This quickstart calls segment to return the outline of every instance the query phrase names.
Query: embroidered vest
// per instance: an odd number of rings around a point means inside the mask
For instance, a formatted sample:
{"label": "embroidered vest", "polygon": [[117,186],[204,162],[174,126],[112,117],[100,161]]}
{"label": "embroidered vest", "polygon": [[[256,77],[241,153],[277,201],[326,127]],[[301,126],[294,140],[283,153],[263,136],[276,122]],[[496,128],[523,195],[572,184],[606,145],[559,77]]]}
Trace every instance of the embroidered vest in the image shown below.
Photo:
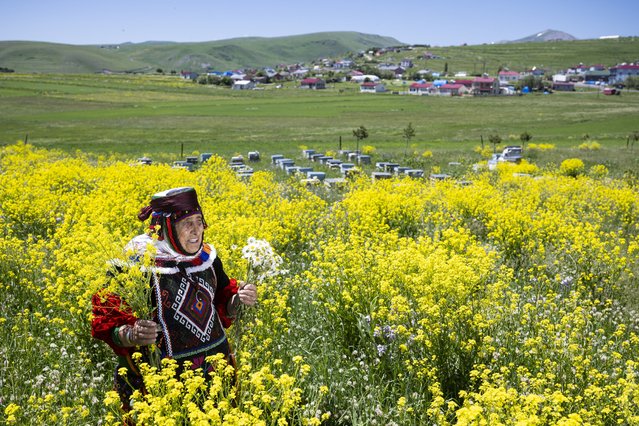
{"label": "embroidered vest", "polygon": [[209,267],[192,273],[188,273],[188,268],[169,274],[154,274],[153,281],[156,299],[161,301],[157,306],[157,319],[162,329],[162,337],[157,344],[164,356],[180,359],[218,352],[217,348],[226,342],[226,337],[214,304],[214,299],[217,286],[217,280],[213,268]]}

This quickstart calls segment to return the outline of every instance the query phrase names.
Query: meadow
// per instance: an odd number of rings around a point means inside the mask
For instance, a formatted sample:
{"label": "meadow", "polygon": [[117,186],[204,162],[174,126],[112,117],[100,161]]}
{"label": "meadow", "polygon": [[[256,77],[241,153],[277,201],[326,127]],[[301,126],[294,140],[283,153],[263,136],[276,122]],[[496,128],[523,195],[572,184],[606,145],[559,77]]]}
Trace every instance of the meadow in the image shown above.
{"label": "meadow", "polygon": [[[88,154],[116,156],[120,159],[148,156],[158,161],[169,162],[195,152],[212,152],[224,157],[257,149],[265,155],[278,154],[298,157],[302,145],[321,151],[338,150],[341,138],[343,149],[356,149],[353,130],[362,125],[368,129],[369,137],[362,142],[391,157],[402,157],[407,150],[402,131],[410,122],[417,132],[409,147],[412,152],[433,151],[433,164],[443,167],[451,161],[471,163],[477,160],[472,150],[491,134],[501,135],[504,144],[520,143],[519,135],[526,131],[534,137],[530,142],[555,144],[558,151],[535,160],[541,165],[551,162],[557,164],[583,142],[585,136],[600,143],[605,149],[583,160],[591,163],[604,157],[611,172],[639,169],[635,159],[625,154],[627,135],[638,130],[636,119],[639,114],[639,93],[625,92],[620,96],[604,96],[595,91],[492,98],[449,98],[359,94],[357,85],[349,83],[337,84],[324,91],[305,91],[297,89],[295,83],[285,83],[281,90],[273,85],[248,93],[198,85],[174,77],[152,76],[33,75],[0,75],[0,143],[5,145],[26,139],[35,146],[59,149],[72,153],[78,149]],[[406,85],[389,81],[389,89],[394,91],[407,90]]]}
{"label": "meadow", "polygon": [[[153,192],[186,184],[197,188],[209,226],[204,238],[215,245],[229,275],[243,280],[247,265],[240,251],[251,236],[267,240],[283,258],[286,273],[259,283],[259,307],[246,311],[240,336],[229,330],[233,343],[241,349],[236,387],[223,364],[206,383],[196,372],[175,379],[170,361],[160,371],[144,370],[149,393],[138,398],[132,414],[139,424],[382,425],[580,425],[639,424],[639,292],[637,288],[639,240],[636,148],[626,147],[626,135],[635,130],[638,96],[630,92],[614,98],[585,92],[508,98],[450,99],[360,95],[344,86],[313,94],[288,88],[239,94],[163,78],[19,75],[0,78],[1,139],[0,158],[0,361],[0,412],[6,424],[120,424],[122,414],[111,390],[114,358],[107,346],[90,338],[90,296],[106,284],[106,261],[118,256],[128,240],[145,229],[135,216]],[[264,159],[250,180],[238,179],[227,165],[228,156],[251,149],[288,155],[302,162],[301,146],[334,151],[339,137],[352,149],[352,130],[361,124],[368,128],[371,136],[361,143],[375,147],[373,158],[416,162],[436,171],[461,158],[457,179],[441,181],[401,178],[373,182],[365,173],[340,188],[307,187],[275,170]],[[533,135],[521,164],[500,164],[495,171],[471,168],[493,150],[488,143],[482,151],[478,137],[494,132],[515,143],[523,130]],[[177,156],[182,143],[189,154],[208,151],[220,154],[192,173],[163,164]],[[401,133],[409,121],[418,129],[406,155]],[[133,166],[134,158],[145,154],[160,160],[151,166]],[[29,134],[29,143],[15,142]]]}

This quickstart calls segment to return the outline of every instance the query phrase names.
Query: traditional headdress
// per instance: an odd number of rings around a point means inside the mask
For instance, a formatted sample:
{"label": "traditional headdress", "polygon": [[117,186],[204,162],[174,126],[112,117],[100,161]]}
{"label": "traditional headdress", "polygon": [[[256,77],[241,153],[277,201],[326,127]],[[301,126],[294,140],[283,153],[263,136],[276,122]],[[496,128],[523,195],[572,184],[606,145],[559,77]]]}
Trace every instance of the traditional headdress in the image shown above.
{"label": "traditional headdress", "polygon": [[[175,226],[180,221],[194,214],[202,212],[195,189],[191,187],[182,187],[180,188],[175,188],[154,194],[149,205],[141,209],[138,217],[142,222],[152,216],[150,227],[152,233],[157,233],[160,240],[165,240],[178,254],[185,255],[190,255],[194,254],[186,251],[179,242]],[[207,225],[202,214],[202,218],[205,229]],[[159,224],[160,228],[156,229]]]}

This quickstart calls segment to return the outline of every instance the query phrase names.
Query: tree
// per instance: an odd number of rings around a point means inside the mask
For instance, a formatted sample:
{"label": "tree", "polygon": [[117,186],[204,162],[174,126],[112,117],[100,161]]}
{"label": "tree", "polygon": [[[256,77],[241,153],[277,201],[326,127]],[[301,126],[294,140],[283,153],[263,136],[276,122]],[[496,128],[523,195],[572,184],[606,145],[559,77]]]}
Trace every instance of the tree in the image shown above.
{"label": "tree", "polygon": [[521,91],[524,87],[528,87],[532,91],[534,90],[539,91],[544,89],[544,84],[541,77],[537,77],[532,75],[528,75],[519,80],[516,84],[517,89]]}
{"label": "tree", "polygon": [[500,136],[495,134],[496,135],[489,135],[489,140],[494,146],[494,153],[496,153],[496,148],[497,144],[501,143],[502,139]]}
{"label": "tree", "polygon": [[522,142],[523,147],[521,148],[525,148],[526,143],[530,141],[533,137],[532,135],[531,135],[526,131],[520,135],[520,139]]}
{"label": "tree", "polygon": [[326,84],[327,83],[336,83],[340,82],[346,78],[346,74],[342,72],[338,72],[330,70],[325,77]]}
{"label": "tree", "polygon": [[407,127],[403,129],[403,136],[406,140],[406,144],[404,156],[405,158],[407,155],[407,151],[410,141],[415,135],[416,134],[415,130],[412,125],[413,124],[409,122],[408,126]]}
{"label": "tree", "polygon": [[377,75],[379,78],[379,69],[368,64],[363,64],[359,69],[359,71],[366,75]]}
{"label": "tree", "polygon": [[360,126],[360,127],[354,130],[353,131],[353,136],[356,138],[357,142],[357,146],[356,151],[359,152],[359,143],[360,141],[365,139],[369,136],[368,131],[364,126]]}
{"label": "tree", "polygon": [[624,82],[625,86],[630,89],[639,89],[639,76],[628,76]]}

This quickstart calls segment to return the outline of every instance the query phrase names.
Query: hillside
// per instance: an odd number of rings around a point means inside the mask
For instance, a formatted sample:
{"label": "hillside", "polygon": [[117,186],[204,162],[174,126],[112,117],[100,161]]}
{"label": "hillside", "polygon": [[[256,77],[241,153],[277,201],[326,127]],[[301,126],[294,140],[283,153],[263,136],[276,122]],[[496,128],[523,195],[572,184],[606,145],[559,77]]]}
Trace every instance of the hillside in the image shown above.
{"label": "hillside", "polygon": [[13,69],[17,72],[64,73],[92,73],[103,69],[130,70],[139,70],[150,69],[149,64],[137,62],[121,54],[116,50],[104,49],[94,46],[79,46],[41,42],[7,41],[0,41],[0,67]]}
{"label": "hillside", "polygon": [[[624,62],[629,63],[639,60],[639,37],[628,37],[616,39],[603,39],[564,41],[491,44],[463,46],[417,48],[409,52],[391,53],[377,59],[381,62],[389,62],[406,58],[414,59],[415,70],[426,69],[442,72],[447,68],[450,74],[463,71],[471,74],[488,73],[495,76],[499,68],[506,68],[516,71],[522,71],[535,67],[554,72],[580,63],[587,64],[600,64],[611,66]],[[427,52],[436,59],[425,60],[423,55]]]}
{"label": "hillside", "polygon": [[127,43],[117,46],[80,46],[40,42],[0,41],[0,67],[10,68],[18,72],[91,73],[105,69],[116,71],[154,71],[158,68],[178,71],[182,70],[201,71],[209,67],[219,70],[224,70],[245,67],[262,67],[285,63],[307,62],[322,57],[334,57],[373,47],[386,47],[402,44],[393,38],[354,32],[325,32],[302,35],[270,38],[252,37],[193,43],[156,42],[138,43]]}
{"label": "hillside", "polygon": [[[324,57],[339,59],[345,55],[372,47],[398,46],[402,43],[392,38],[353,32],[332,32],[272,38],[240,38],[198,43],[155,42],[127,43],[117,46],[80,46],[38,42],[0,41],[0,66],[20,72],[59,73],[93,73],[100,70],[154,72],[158,67],[167,72],[184,70],[201,71],[209,67],[220,71],[246,67],[261,67],[312,61]],[[370,61],[370,65],[383,62],[396,63],[405,58],[414,59],[414,70],[428,69],[442,73],[447,68],[449,73],[464,71],[470,74],[488,73],[494,75],[500,67],[520,71],[536,67],[552,72],[581,63],[611,66],[624,62],[639,61],[639,37],[627,37],[616,39],[603,39],[536,42],[526,42],[440,47],[415,47],[411,50],[391,51]],[[427,52],[432,59],[424,59]]]}

